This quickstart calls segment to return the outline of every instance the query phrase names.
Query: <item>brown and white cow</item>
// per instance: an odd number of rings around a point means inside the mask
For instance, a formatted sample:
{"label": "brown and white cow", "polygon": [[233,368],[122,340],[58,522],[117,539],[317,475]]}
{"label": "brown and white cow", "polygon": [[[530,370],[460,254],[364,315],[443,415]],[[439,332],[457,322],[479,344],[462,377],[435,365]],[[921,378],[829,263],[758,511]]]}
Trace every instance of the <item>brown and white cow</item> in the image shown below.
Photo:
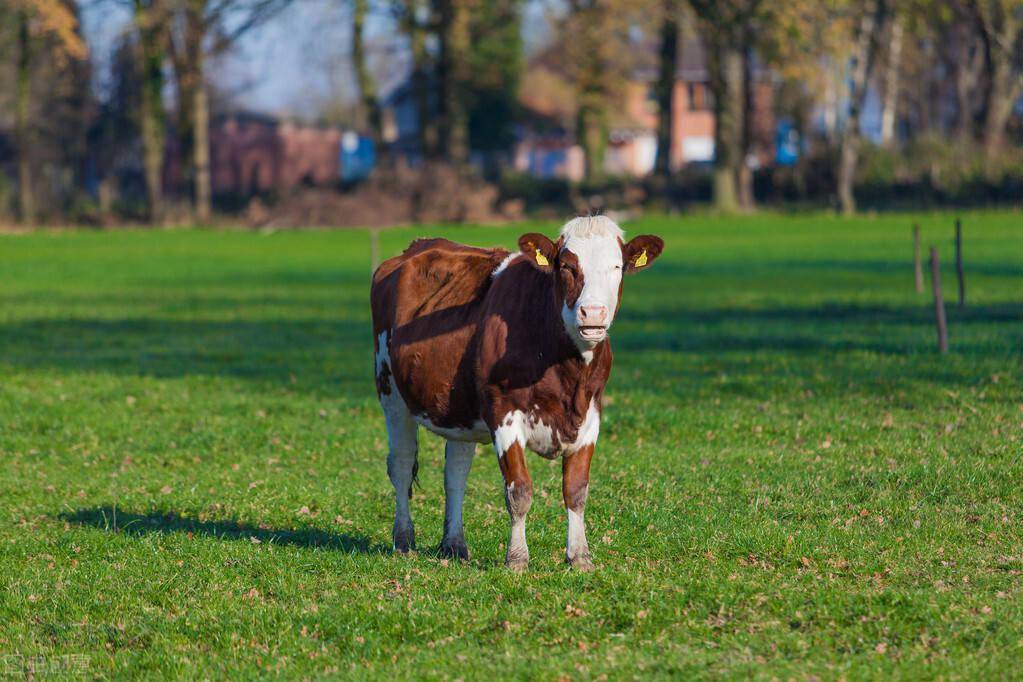
{"label": "brown and white cow", "polygon": [[421,425],[447,439],[445,455],[445,522],[441,553],[467,559],[462,520],[463,497],[476,443],[493,443],[504,479],[511,529],[505,564],[520,571],[529,563],[524,522],[532,500],[532,482],[526,466],[526,447],[547,458],[562,457],[564,501],[568,517],[566,558],[576,569],[592,568],[583,521],[591,459],[599,430],[602,394],[611,370],[612,355],[608,332],[621,300],[623,273],[646,269],[664,249],[660,237],[643,235],[624,243],[622,230],[606,216],[576,218],[565,225],[556,243],[542,234],[524,234],[519,240],[520,253],[471,247],[440,239],[416,240],[401,255],[384,262],[374,274],[371,297],[375,339],[377,392],[384,412],[389,441],[388,474],[397,494],[392,543],[399,553],[415,549],[415,533],[408,506],[417,467],[417,428]]}

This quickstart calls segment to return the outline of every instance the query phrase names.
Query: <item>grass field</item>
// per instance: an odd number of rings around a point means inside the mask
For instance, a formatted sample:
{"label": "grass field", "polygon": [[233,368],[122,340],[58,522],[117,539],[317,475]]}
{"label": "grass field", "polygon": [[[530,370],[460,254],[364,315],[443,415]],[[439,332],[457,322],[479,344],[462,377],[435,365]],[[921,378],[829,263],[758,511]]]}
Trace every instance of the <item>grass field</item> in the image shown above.
{"label": "grass field", "polygon": [[[892,216],[843,220],[826,216],[644,219],[625,228],[664,236],[667,252],[650,271],[628,279],[621,313],[611,335],[616,355],[586,513],[597,572],[577,575],[565,567],[559,464],[529,456],[537,495],[529,518],[530,570],[517,576],[502,567],[507,526],[500,475],[491,450],[480,447],[465,505],[469,563],[444,562],[435,554],[442,524],[442,441],[421,433],[420,480],[412,505],[422,551],[408,558],[390,555],[392,490],[385,473],[385,432],[373,390],[366,232],[241,233],[192,231],[35,234],[0,238],[0,673],[69,672],[93,676],[294,677],[618,679],[645,676],[980,678],[1023,676],[1023,267],[1023,230],[1018,213],[965,215],[969,307],[955,309],[950,215]],[[913,292],[910,229],[913,219],[942,251],[952,351],[937,355],[930,297]],[[501,228],[400,229],[384,234],[382,252],[396,254],[414,235],[441,234],[474,244],[511,246],[533,224]]]}

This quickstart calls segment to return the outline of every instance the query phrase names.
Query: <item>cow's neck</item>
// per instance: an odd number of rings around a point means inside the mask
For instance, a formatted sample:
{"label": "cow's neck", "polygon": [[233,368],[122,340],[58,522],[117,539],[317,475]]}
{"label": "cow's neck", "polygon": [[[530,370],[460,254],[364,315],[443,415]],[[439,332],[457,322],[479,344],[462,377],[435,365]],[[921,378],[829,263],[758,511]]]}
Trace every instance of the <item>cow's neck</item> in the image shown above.
{"label": "cow's neck", "polygon": [[[606,339],[587,351],[581,351],[565,329],[561,314],[561,304],[554,293],[554,278],[547,278],[551,291],[551,298],[553,305],[549,307],[545,327],[550,332],[539,336],[547,346],[543,351],[556,359],[556,370],[560,376],[566,390],[566,397],[571,396],[576,403],[582,401],[588,404],[590,396],[602,387],[607,378],[608,370],[605,365],[610,357],[610,342]],[[581,405],[583,411],[584,413],[587,405]]]}

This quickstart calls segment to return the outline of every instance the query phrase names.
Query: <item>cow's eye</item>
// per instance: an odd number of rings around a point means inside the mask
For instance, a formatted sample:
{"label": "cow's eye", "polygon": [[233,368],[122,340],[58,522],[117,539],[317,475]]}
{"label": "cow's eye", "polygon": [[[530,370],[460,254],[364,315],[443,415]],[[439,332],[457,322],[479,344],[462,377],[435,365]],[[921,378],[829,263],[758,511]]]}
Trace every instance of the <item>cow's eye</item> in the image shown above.
{"label": "cow's eye", "polygon": [[615,265],[614,267],[613,265],[613,270],[622,270],[622,266],[620,265]]}

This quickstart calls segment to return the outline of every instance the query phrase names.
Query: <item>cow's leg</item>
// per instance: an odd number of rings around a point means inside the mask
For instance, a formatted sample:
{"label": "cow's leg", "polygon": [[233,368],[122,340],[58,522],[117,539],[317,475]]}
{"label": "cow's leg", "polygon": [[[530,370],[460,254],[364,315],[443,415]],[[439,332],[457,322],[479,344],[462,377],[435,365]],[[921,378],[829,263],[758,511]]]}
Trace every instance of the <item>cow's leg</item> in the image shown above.
{"label": "cow's leg", "polygon": [[470,556],[464,539],[462,513],[464,494],[476,447],[475,443],[447,441],[445,451],[445,512],[444,535],[439,551],[443,556],[467,560]]}
{"label": "cow's leg", "polygon": [[520,441],[516,440],[502,450],[498,445],[498,455],[500,467],[505,480],[506,504],[510,517],[511,527],[506,556],[506,566],[517,572],[524,571],[528,564],[529,555],[525,537],[525,520],[532,501],[532,482],[526,467],[524,449]]}
{"label": "cow's leg", "polygon": [[417,425],[397,390],[392,390],[387,394],[381,394],[381,404],[384,411],[389,443],[389,451],[387,461],[388,476],[395,489],[396,501],[392,538],[395,551],[405,553],[416,548],[414,527],[410,514],[409,504],[412,493],[412,485],[417,473],[418,466],[417,457]]}
{"label": "cow's leg", "polygon": [[563,458],[563,497],[568,519],[566,547],[566,560],[574,568],[580,570],[589,570],[593,568],[585,532],[584,512],[587,498],[590,464],[594,448],[594,445],[588,445]]}

